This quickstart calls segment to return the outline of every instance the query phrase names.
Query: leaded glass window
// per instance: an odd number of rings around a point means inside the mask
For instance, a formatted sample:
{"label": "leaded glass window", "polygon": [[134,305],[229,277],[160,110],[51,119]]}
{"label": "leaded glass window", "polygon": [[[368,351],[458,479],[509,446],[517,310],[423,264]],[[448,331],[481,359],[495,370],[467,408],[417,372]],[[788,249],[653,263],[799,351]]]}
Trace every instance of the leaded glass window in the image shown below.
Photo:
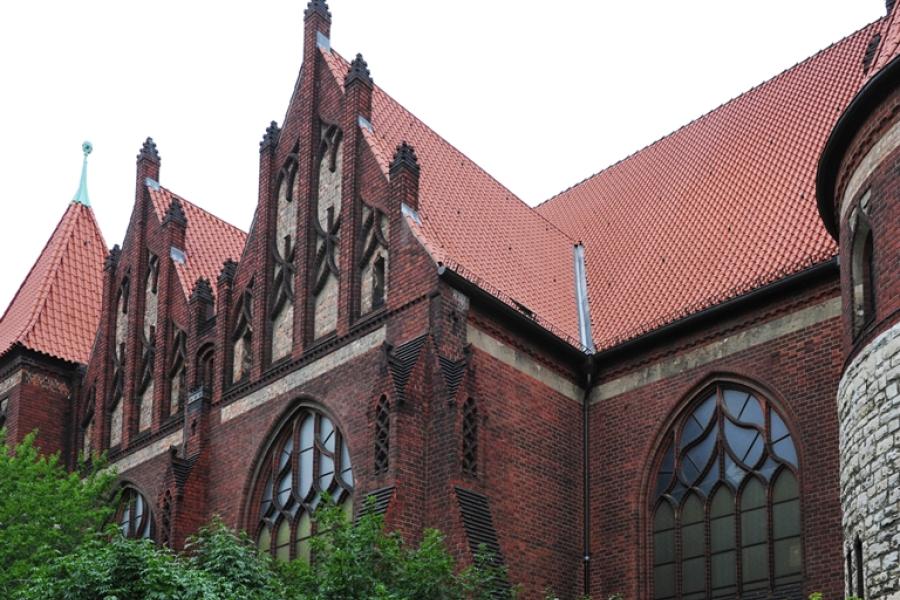
{"label": "leaded glass window", "polygon": [[374,455],[375,453],[374,470],[376,475],[382,474],[387,471],[389,464],[390,422],[390,415],[388,401],[386,396],[381,396],[376,406],[375,425],[375,442]]}
{"label": "leaded glass window", "polygon": [[309,407],[303,407],[292,416],[277,435],[264,460],[260,478],[259,517],[257,527],[257,542],[260,549],[272,553],[277,559],[286,560],[298,558],[308,560],[310,556],[310,538],[316,534],[316,525],[312,515],[326,494],[349,515],[352,511],[353,477],[349,451],[343,436],[330,418]]}
{"label": "leaded glass window", "polygon": [[473,476],[477,476],[478,470],[478,414],[474,398],[468,398],[463,406],[462,433],[462,469],[465,474]]}
{"label": "leaded glass window", "polygon": [[123,536],[134,539],[151,539],[153,535],[153,521],[149,506],[143,495],[133,487],[126,487],[122,491],[118,509],[116,515],[116,522]]}
{"label": "leaded glass window", "polygon": [[799,584],[802,574],[802,551],[797,449],[783,417],[763,395],[739,384],[721,383],[706,389],[666,436],[651,500],[654,599],[660,600],[677,598],[685,600],[732,597],[790,588]]}

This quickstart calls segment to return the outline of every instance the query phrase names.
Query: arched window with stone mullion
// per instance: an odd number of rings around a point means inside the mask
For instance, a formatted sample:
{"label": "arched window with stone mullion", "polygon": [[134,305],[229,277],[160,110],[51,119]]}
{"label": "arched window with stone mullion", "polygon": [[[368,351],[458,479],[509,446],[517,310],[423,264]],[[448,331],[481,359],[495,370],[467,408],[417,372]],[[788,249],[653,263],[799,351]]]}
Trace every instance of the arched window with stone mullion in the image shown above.
{"label": "arched window with stone mullion", "polygon": [[656,481],[650,501],[652,530],[654,599],[732,598],[737,593],[754,594],[756,590],[779,590],[799,583],[802,571],[802,560],[797,452],[783,417],[767,397],[749,386],[731,382],[720,382],[706,388],[691,401],[689,408],[666,435],[656,469]]}

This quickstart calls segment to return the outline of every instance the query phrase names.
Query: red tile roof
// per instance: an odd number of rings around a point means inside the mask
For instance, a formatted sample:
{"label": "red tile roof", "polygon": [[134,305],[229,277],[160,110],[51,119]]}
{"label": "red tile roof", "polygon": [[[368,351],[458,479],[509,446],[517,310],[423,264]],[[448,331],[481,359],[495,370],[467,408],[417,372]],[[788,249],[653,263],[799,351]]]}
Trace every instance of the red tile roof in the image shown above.
{"label": "red tile roof", "polygon": [[[579,346],[574,277],[573,239],[532,209],[473,162],[376,86],[373,92],[372,109],[373,132],[364,131],[364,136],[385,172],[397,146],[404,140],[414,147],[421,167],[419,205],[420,226],[411,224],[435,261],[446,266],[512,306],[522,305],[534,313],[535,318],[543,327]],[[338,86],[342,86],[350,64],[336,53],[322,49],[322,54]]]}
{"label": "red tile roof", "polygon": [[100,318],[103,281],[103,265],[107,249],[98,225],[91,209],[83,204],[71,202],[47,243],[0,320],[0,357],[17,345],[51,356],[72,362],[84,364],[88,361]]}
{"label": "red tile roof", "polygon": [[871,67],[868,74],[870,78],[886,66],[897,55],[900,50],[900,5],[895,5],[891,11],[887,18],[883,19],[883,24],[880,29],[881,41],[877,50]]}
{"label": "red tile roof", "polygon": [[881,25],[881,20],[861,30],[613,166],[553,198],[536,210],[574,238],[585,241],[593,333],[598,348],[609,347],[834,257],[837,248],[822,225],[816,209],[815,176],[820,152],[835,122],[863,83],[862,57],[871,38]]}
{"label": "red tile roof", "polygon": [[241,257],[247,237],[245,232],[161,186],[147,185],[157,218],[162,221],[174,198],[178,197],[187,220],[187,226],[185,234],[185,248],[181,249],[185,252],[186,260],[183,264],[175,261],[176,270],[184,293],[189,297],[197,280],[202,277],[209,280],[214,290],[218,276],[225,261],[229,259],[236,261]]}

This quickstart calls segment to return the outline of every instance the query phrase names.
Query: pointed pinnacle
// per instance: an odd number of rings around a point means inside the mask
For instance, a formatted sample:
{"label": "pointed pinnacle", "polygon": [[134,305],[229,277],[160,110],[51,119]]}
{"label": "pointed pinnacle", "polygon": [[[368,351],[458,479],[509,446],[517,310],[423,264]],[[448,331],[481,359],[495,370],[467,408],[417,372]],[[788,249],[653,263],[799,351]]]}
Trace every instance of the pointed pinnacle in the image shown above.
{"label": "pointed pinnacle", "polygon": [[160,161],[160,156],[156,144],[150,136],[145,141],[137,157],[138,160],[147,159],[159,163]]}
{"label": "pointed pinnacle", "polygon": [[411,171],[414,175],[418,176],[420,171],[417,157],[412,146],[405,141],[398,146],[394,155],[389,172],[392,177],[397,172],[404,169]]}
{"label": "pointed pinnacle", "polygon": [[308,17],[312,14],[320,14],[328,20],[331,21],[331,15],[326,0],[310,0],[303,16]]}
{"label": "pointed pinnacle", "polygon": [[357,54],[355,59],[351,63],[349,70],[345,78],[345,87],[349,87],[352,82],[359,81],[371,87],[374,84],[366,62],[363,58],[362,54]]}
{"label": "pointed pinnacle", "polygon": [[87,161],[88,155],[92,152],[93,148],[91,142],[86,141],[82,144],[83,158],[83,162],[80,183],[79,187],[72,201],[89,207],[90,203],[87,188]]}
{"label": "pointed pinnacle", "polygon": [[281,130],[275,121],[271,121],[270,125],[266,129],[265,133],[261,142],[260,143],[260,152],[269,148],[274,148],[277,144],[280,136]]}

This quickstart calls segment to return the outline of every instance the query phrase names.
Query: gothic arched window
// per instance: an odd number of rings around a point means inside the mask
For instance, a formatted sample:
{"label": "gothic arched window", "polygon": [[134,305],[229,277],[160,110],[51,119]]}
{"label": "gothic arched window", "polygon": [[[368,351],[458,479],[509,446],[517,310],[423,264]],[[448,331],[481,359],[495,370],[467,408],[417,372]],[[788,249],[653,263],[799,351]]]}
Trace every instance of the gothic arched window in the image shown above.
{"label": "gothic arched window", "polygon": [[257,544],[261,550],[270,552],[280,560],[300,559],[309,561],[310,556],[310,539],[317,531],[312,515],[326,494],[349,515],[352,511],[353,478],[349,450],[342,434],[329,417],[306,405],[295,412],[282,427],[264,457],[258,481],[259,499],[256,532]]}
{"label": "gothic arched window", "polygon": [[134,539],[151,539],[153,535],[153,520],[149,505],[144,496],[136,489],[132,487],[125,487],[122,491],[116,515],[116,522],[123,536]]}
{"label": "gothic arched window", "polygon": [[747,387],[731,383],[719,383],[706,389],[666,436],[650,502],[652,531],[654,600],[746,597],[799,586],[802,576],[802,554],[797,451],[784,419],[766,397]]}
{"label": "gothic arched window", "polygon": [[853,334],[857,335],[872,322],[875,316],[874,253],[873,236],[868,214],[870,195],[868,191],[860,201],[859,206],[852,211],[850,218],[850,227],[852,236],[851,249],[851,263],[850,267]]}

